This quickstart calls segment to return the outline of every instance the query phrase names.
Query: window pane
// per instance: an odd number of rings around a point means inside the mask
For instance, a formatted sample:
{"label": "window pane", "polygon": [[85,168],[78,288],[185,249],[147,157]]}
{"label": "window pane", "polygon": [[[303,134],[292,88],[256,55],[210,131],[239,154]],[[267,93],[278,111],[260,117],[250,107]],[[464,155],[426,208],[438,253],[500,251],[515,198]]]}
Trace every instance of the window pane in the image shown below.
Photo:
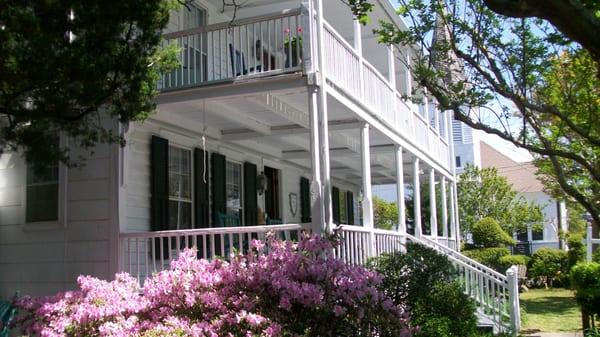
{"label": "window pane", "polygon": [[241,164],[230,162],[226,162],[226,186],[227,208],[227,213],[233,215],[238,216],[241,222],[241,218],[242,200],[241,195]]}
{"label": "window pane", "polygon": [[192,228],[191,223],[192,225],[192,211],[191,202],[175,201],[171,200],[169,203],[169,229],[188,229]]}
{"label": "window pane", "polygon": [[26,222],[53,221],[58,221],[58,164],[45,168],[34,168],[34,165],[28,165],[27,171],[26,204]]}
{"label": "window pane", "polygon": [[169,147],[169,196],[173,199],[185,199],[191,201],[191,151],[175,147]]}
{"label": "window pane", "polygon": [[29,222],[50,221],[54,221],[58,220],[58,182],[51,184],[37,185],[27,186],[26,191],[26,221]]}

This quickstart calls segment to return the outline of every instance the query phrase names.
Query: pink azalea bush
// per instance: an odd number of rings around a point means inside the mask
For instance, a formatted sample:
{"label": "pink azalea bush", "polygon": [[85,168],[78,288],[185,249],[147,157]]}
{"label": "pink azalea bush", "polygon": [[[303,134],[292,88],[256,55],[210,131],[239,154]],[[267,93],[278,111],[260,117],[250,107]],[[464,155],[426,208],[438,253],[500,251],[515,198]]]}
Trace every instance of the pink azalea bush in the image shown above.
{"label": "pink azalea bush", "polygon": [[25,334],[47,337],[64,336],[138,336],[142,337],[175,336],[353,336],[410,336],[411,330],[405,308],[393,305],[392,301],[377,289],[382,281],[378,274],[361,267],[347,265],[330,254],[333,248],[332,242],[315,236],[302,238],[299,243],[284,242],[269,238],[266,245],[254,240],[252,253],[233,256],[230,262],[219,260],[208,261],[196,258],[195,250],[185,250],[178,259],[171,262],[171,268],[154,275],[145,282],[143,289],[139,289],[137,281],[126,274],[119,274],[110,282],[83,276],[78,277],[79,290],[61,293],[51,297],[35,298],[25,297],[17,302],[21,313],[17,321]]}

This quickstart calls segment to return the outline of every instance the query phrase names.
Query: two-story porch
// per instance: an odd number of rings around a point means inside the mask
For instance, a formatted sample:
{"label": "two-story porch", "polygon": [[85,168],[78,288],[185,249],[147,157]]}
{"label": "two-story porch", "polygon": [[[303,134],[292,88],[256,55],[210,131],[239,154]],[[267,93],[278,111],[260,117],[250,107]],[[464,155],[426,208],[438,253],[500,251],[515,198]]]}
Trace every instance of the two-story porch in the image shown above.
{"label": "two-story porch", "polygon": [[[153,272],[164,269],[183,247],[197,247],[200,257],[209,258],[247,250],[250,240],[271,231],[285,239],[296,239],[303,231],[326,232],[338,230],[343,241],[335,253],[349,263],[362,263],[376,254],[403,249],[407,239],[429,245],[452,257],[468,279],[466,291],[474,293],[499,326],[504,324],[510,312],[498,298],[509,298],[509,280],[453,252],[459,246],[455,175],[453,166],[451,116],[437,109],[435,103],[414,87],[408,68],[412,52],[378,44],[371,25],[362,28],[342,1],[286,1],[254,0],[236,10],[220,8],[221,0],[198,1],[174,15],[164,39],[179,46],[180,68],[164,75],[159,84],[158,111],[145,122],[129,125],[125,135],[128,145],[122,150],[119,186],[119,268],[143,280]],[[371,186],[381,184],[396,185],[398,220],[393,230],[376,229]],[[372,23],[382,19],[401,25],[387,0],[381,0],[372,14]],[[419,94],[423,103],[416,105],[408,97]]]}

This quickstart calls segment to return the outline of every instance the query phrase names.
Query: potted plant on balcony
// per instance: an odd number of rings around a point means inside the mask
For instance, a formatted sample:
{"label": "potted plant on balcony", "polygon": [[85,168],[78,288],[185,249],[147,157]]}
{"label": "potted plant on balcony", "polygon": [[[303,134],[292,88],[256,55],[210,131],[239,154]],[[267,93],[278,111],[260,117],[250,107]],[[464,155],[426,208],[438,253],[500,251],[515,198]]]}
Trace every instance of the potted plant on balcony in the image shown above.
{"label": "potted plant on balcony", "polygon": [[301,64],[302,56],[302,35],[301,37],[303,31],[302,27],[298,27],[295,36],[291,36],[290,28],[285,28],[284,31],[285,36],[284,41],[284,51],[286,60],[285,63],[285,68],[295,67]]}

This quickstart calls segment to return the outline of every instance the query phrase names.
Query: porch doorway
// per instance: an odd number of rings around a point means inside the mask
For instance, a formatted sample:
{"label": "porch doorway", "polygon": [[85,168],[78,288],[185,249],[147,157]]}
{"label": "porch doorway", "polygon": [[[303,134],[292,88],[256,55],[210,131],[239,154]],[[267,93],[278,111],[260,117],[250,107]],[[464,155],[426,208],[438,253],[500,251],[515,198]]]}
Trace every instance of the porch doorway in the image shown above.
{"label": "porch doorway", "polygon": [[282,219],[280,191],[280,171],[281,170],[266,166],[264,168],[264,173],[267,178],[267,188],[265,194],[265,208],[267,223],[269,225],[278,224],[282,224]]}

